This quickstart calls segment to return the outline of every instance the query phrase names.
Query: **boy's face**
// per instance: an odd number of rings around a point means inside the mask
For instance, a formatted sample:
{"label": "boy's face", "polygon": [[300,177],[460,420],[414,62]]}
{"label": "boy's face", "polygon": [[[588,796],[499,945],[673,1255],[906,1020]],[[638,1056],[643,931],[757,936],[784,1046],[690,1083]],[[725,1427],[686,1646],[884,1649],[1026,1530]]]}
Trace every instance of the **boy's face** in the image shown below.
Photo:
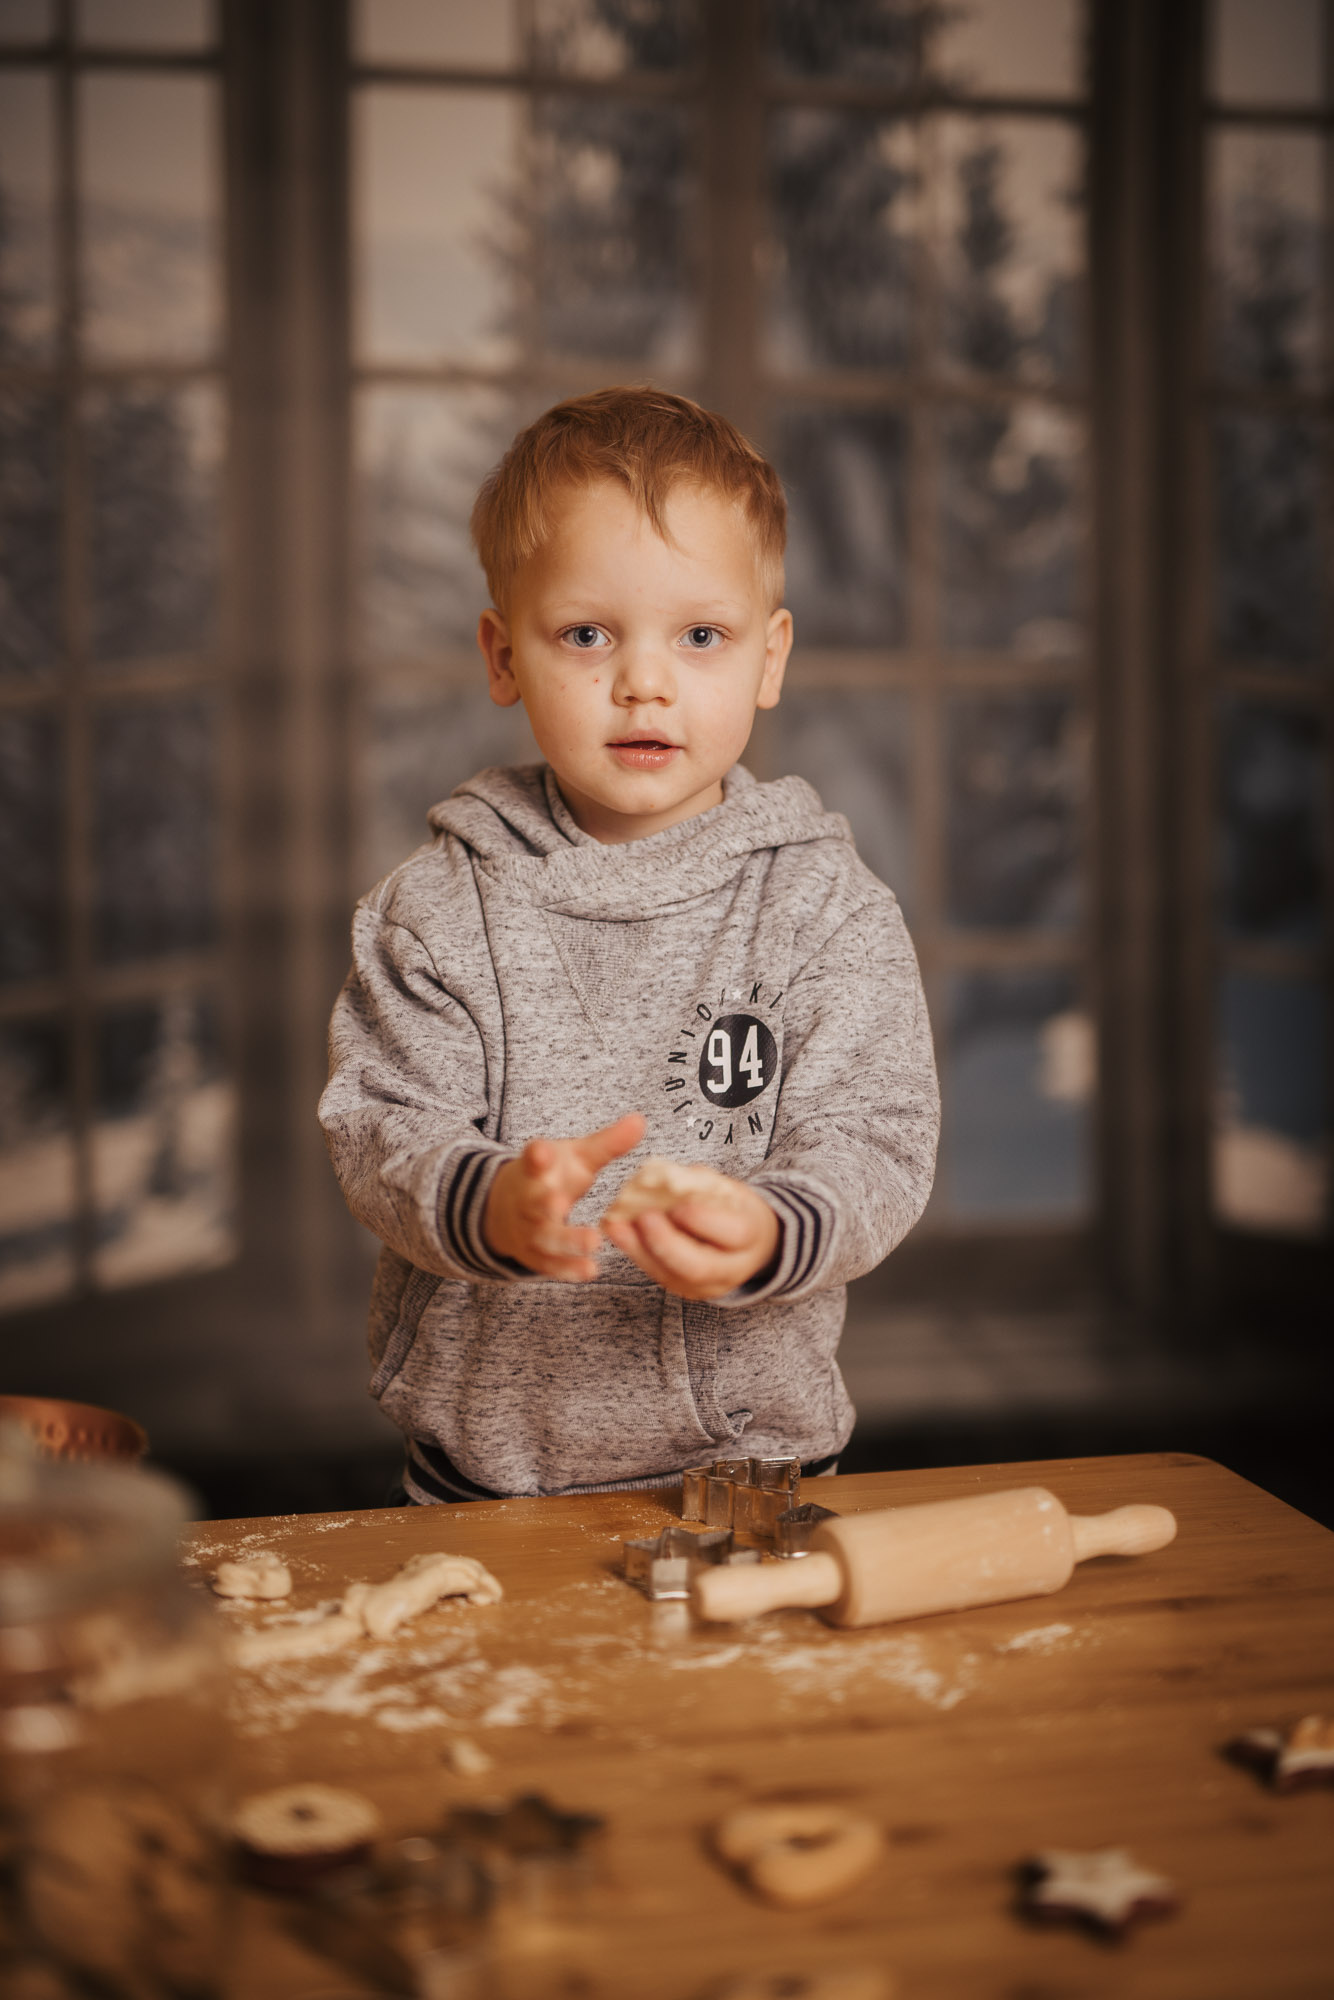
{"label": "boy's face", "polygon": [[792,637],[791,613],[770,611],[751,530],[740,507],[707,487],[679,481],[665,509],[670,541],[661,539],[622,486],[608,480],[567,492],[551,537],[515,577],[507,613],[483,612],[477,637],[487,662],[492,699],[504,706],[520,701],[577,825],[601,842],[619,843],[641,838],[721,803],[723,776],[746,748],[756,709],[776,706]]}

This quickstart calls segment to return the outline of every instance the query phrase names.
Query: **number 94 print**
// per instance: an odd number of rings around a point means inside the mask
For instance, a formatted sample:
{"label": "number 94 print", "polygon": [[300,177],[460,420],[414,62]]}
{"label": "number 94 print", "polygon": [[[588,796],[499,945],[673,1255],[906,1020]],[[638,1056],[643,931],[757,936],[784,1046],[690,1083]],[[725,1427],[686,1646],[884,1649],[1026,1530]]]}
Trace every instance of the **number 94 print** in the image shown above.
{"label": "number 94 print", "polygon": [[[750,1108],[776,1082],[780,1068],[776,1037],[761,1011],[726,1012],[727,1002],[745,999],[744,990],[736,995],[723,993],[715,1005],[699,1001],[672,1041],[663,1089],[672,1102],[672,1112],[700,1143],[734,1144],[738,1132],[757,1136],[768,1128],[765,1107]],[[761,983],[757,981],[749,991],[749,1004],[771,1014],[783,997],[781,990],[765,1000]],[[745,1110],[744,1120],[718,1115]]]}

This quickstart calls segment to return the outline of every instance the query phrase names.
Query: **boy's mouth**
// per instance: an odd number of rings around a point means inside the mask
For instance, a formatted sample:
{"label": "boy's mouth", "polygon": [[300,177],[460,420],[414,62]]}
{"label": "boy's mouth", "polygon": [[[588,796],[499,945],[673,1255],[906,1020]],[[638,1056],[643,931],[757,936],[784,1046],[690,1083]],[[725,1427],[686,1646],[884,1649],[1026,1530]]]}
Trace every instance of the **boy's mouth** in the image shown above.
{"label": "boy's mouth", "polygon": [[681,746],[664,739],[648,736],[634,736],[611,741],[607,746],[621,763],[631,769],[654,770],[664,768],[678,751]]}

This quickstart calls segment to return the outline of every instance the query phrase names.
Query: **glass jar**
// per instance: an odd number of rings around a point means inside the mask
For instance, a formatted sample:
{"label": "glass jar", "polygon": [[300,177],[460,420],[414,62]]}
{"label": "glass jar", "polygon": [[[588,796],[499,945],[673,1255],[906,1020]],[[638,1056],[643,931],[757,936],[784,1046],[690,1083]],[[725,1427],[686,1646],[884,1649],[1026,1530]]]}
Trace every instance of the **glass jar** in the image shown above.
{"label": "glass jar", "polygon": [[184,1580],[177,1544],[187,1512],[184,1491],[164,1475],[140,1468],[43,1460],[16,1431],[0,1432],[0,1991],[72,1994],[91,1989],[135,2000],[203,2000],[219,1991],[226,1929],[221,1851],[226,1703],[220,1624],[205,1593]]}

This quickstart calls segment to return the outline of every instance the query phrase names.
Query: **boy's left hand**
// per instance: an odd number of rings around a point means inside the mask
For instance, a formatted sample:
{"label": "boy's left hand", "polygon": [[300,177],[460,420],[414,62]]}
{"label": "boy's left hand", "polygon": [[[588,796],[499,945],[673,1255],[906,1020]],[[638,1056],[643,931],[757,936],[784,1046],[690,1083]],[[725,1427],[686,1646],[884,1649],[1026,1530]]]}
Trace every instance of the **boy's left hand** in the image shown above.
{"label": "boy's left hand", "polygon": [[726,1205],[696,1198],[683,1200],[668,1210],[650,1210],[631,1220],[603,1219],[603,1234],[664,1289],[688,1299],[707,1301],[721,1297],[748,1281],[771,1261],[779,1244],[779,1222],[773,1209],[743,1182],[734,1181]]}

